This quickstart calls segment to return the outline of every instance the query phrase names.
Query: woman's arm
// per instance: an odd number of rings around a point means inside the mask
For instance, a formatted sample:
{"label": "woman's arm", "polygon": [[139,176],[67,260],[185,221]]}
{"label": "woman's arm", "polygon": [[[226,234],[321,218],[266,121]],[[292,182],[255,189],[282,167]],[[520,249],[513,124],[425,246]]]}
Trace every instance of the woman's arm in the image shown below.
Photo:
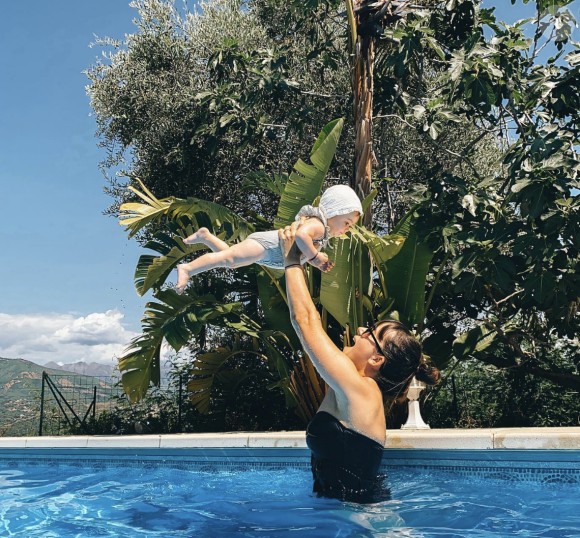
{"label": "woman's arm", "polygon": [[363,381],[352,361],[336,347],[323,329],[320,318],[309,292],[302,269],[299,265],[300,253],[294,240],[297,226],[296,222],[290,227],[279,231],[280,240],[285,256],[286,276],[286,288],[292,324],[307,354],[326,383],[337,392],[348,396],[355,392],[364,391]]}

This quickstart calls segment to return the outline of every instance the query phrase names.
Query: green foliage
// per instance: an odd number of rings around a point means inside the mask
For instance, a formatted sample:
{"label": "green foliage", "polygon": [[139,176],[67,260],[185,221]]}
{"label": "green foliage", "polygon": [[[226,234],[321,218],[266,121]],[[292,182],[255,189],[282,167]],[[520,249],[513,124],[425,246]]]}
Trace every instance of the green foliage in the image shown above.
{"label": "green foliage", "polygon": [[143,397],[151,384],[159,386],[160,380],[160,356],[161,346],[164,338],[177,352],[186,344],[192,336],[199,335],[204,325],[214,320],[220,324],[237,323],[236,329],[244,323],[240,319],[238,303],[223,304],[217,301],[211,296],[180,296],[172,290],[161,290],[155,296],[158,302],[150,301],[146,306],[145,315],[142,321],[143,333],[132,341],[125,354],[119,361],[119,367],[122,374],[123,386],[131,401],[135,402]]}
{"label": "green foliage", "polygon": [[[577,391],[580,384],[577,360],[556,368],[544,352],[558,345],[573,357],[578,348],[580,289],[578,162],[576,151],[579,129],[580,51],[570,40],[571,20],[566,1],[538,2],[538,17],[509,26],[496,19],[493,9],[481,9],[474,0],[452,0],[414,11],[376,43],[373,147],[377,162],[374,232],[389,233],[412,209],[403,252],[413,266],[396,262],[399,255],[385,261],[371,282],[366,280],[367,249],[374,243],[353,234],[341,250],[348,260],[361,260],[360,273],[353,272],[347,299],[349,323],[371,316],[398,315],[417,326],[428,355],[442,368],[473,356],[485,363],[552,380]],[[332,169],[333,180],[350,176],[353,134],[349,98],[348,37],[335,2],[309,2],[251,1],[243,11],[237,1],[216,0],[204,5],[204,12],[183,20],[169,2],[145,0],[139,4],[138,31],[109,60],[90,69],[90,92],[104,146],[133,150],[140,157],[130,164],[128,175],[142,177],[156,195],[211,200],[234,208],[242,221],[263,230],[276,214],[277,198],[290,181],[269,171],[287,169],[295,156],[306,154],[308,143],[330,117],[345,117],[344,131]],[[177,242],[173,246],[162,237],[152,239],[167,259],[147,277],[154,258],[144,259],[139,274],[141,289],[159,286],[179,255],[179,230],[157,229]],[[162,227],[176,226],[175,217],[159,208],[143,215],[142,237],[150,237],[161,216]],[[110,188],[116,213],[119,202],[135,202],[114,179]],[[261,323],[264,306],[255,306],[257,294],[249,293],[243,308],[253,309]],[[477,333],[493,333],[493,345],[481,347]],[[118,166],[121,156],[113,151],[105,165]],[[220,231],[231,241],[237,225]],[[267,310],[281,301],[270,293]],[[323,276],[321,294],[332,290]],[[198,215],[186,212],[193,229]],[[317,278],[310,283],[316,299]],[[227,285],[239,289],[234,277]]]}
{"label": "green foliage", "polygon": [[[240,357],[240,362],[230,361],[216,378],[212,393],[210,413],[202,414],[189,399],[186,385],[190,367],[186,362],[171,361],[168,372],[169,376],[161,387],[154,387],[140,400],[129,405],[124,394],[111,400],[107,409],[88,419],[85,429],[73,428],[69,434],[116,435],[208,432],[217,431],[247,431],[257,429],[258,424],[262,431],[275,430],[294,430],[299,428],[298,417],[285,407],[284,399],[278,391],[267,390],[265,380],[269,375],[263,361],[252,361]],[[248,376],[239,376],[240,366],[251,368],[252,374]],[[180,383],[182,384],[180,403]]]}
{"label": "green foliage", "polygon": [[[576,391],[564,389],[559,385],[540,377],[512,370],[500,370],[479,361],[470,360],[454,371],[453,378],[449,376],[438,387],[429,390],[423,406],[423,416],[432,428],[460,427],[465,428],[520,427],[556,427],[580,425],[580,402]],[[551,359],[558,368],[565,370],[572,368],[571,362],[556,351],[551,354]]]}
{"label": "green foliage", "polygon": [[[440,244],[452,261],[452,271],[442,273],[441,295],[436,295],[431,315],[435,315],[439,306],[447,305],[481,323],[481,313],[485,311],[485,325],[473,328],[452,346],[457,359],[473,356],[500,367],[520,368],[524,372],[532,372],[529,360],[535,362],[535,374],[544,376],[550,367],[542,362],[540,350],[560,345],[569,351],[577,349],[579,283],[576,275],[580,254],[577,238],[579,201],[577,195],[579,162],[574,147],[578,140],[578,110],[565,105],[574,94],[574,82],[580,74],[571,54],[563,58],[559,52],[544,65],[537,62],[544,30],[551,25],[559,28],[565,2],[548,7],[538,3],[538,19],[509,26],[497,21],[491,11],[481,11],[480,30],[459,47],[448,51],[445,84],[436,98],[459,115],[471,118],[483,129],[505,136],[508,146],[497,174],[485,177],[478,174],[469,182],[443,167],[435,167],[428,188],[413,197],[419,203],[417,226],[421,237],[431,244]],[[566,386],[580,390],[580,378],[575,367],[559,380]],[[570,38],[565,28],[553,45],[560,51]],[[527,23],[537,23],[534,39],[526,39],[525,34]],[[492,31],[491,39],[484,38],[483,25]],[[464,152],[457,158],[473,165]],[[515,130],[516,139],[507,138],[507,130]],[[565,107],[567,113],[565,123],[559,110]],[[567,89],[562,93],[564,81]]]}
{"label": "green foliage", "polygon": [[281,228],[291,223],[300,209],[305,205],[311,204],[320,193],[338,144],[344,121],[343,119],[337,119],[325,126],[315,143],[310,153],[311,166],[299,159],[294,166],[294,170],[289,177],[281,197],[275,222],[275,228]]}

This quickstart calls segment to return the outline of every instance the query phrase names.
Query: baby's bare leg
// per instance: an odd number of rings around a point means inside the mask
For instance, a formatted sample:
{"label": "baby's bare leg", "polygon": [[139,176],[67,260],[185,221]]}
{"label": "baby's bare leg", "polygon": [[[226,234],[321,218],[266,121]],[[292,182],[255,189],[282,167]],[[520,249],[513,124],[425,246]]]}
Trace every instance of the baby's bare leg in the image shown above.
{"label": "baby's bare leg", "polygon": [[187,264],[181,264],[177,266],[178,278],[176,289],[177,293],[181,294],[185,288],[190,277],[205,271],[220,267],[225,268],[236,268],[246,266],[261,261],[264,257],[266,251],[262,245],[252,239],[247,239],[242,242],[217,252],[208,253]]}
{"label": "baby's bare leg", "polygon": [[230,248],[228,244],[218,238],[214,235],[210,233],[208,229],[202,226],[198,231],[184,239],[183,242],[186,244],[191,244],[200,243],[204,244],[210,248],[214,252],[218,252]]}

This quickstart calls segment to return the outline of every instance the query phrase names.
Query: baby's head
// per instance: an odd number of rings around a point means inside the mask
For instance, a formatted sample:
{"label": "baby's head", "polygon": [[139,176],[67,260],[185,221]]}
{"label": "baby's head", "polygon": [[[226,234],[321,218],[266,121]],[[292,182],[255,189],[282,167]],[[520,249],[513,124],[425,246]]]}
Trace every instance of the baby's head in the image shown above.
{"label": "baby's head", "polygon": [[337,237],[347,232],[352,224],[356,223],[363,212],[361,203],[355,191],[346,185],[335,185],[324,192],[321,197],[319,205],[323,207],[327,218],[327,222],[332,236]]}

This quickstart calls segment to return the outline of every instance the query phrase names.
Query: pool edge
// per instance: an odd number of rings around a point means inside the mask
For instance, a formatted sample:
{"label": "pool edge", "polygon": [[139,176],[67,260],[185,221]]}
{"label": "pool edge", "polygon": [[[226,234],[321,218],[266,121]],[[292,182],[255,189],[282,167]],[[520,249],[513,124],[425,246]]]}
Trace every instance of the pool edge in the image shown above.
{"label": "pool edge", "polygon": [[[136,448],[166,449],[177,448],[306,448],[305,431],[291,431],[289,432],[242,432],[106,436],[55,436],[33,437],[0,437],[0,449],[61,448],[99,448],[103,449]],[[387,430],[385,452],[394,449],[443,450],[580,450],[580,427],[567,427],[563,428],[506,428],[472,429]]]}

